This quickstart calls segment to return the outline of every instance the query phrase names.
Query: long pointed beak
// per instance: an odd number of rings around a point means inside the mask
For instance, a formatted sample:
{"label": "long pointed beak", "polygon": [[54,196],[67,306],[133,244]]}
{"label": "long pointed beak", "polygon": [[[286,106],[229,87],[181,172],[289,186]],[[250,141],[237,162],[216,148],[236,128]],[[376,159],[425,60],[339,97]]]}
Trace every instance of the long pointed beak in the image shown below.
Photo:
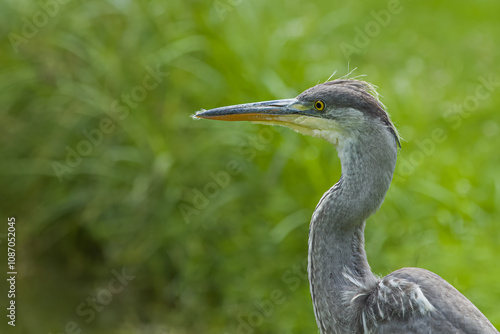
{"label": "long pointed beak", "polygon": [[244,104],[223,107],[207,110],[201,110],[192,117],[199,118],[228,121],[242,121],[265,122],[284,122],[291,116],[316,116],[314,112],[315,110],[305,103],[294,98],[295,99],[289,99],[268,101]]}

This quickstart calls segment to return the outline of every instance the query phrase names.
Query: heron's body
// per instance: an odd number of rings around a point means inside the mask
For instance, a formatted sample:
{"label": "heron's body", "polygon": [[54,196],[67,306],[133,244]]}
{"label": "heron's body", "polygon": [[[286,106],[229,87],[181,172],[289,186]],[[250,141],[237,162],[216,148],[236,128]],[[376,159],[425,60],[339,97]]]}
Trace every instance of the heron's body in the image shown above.
{"label": "heron's body", "polygon": [[322,334],[380,333],[499,333],[482,313],[464,296],[439,276],[423,269],[405,268],[396,271],[381,279],[374,276],[368,264],[364,247],[364,229],[366,219],[380,207],[391,182],[396,162],[398,141],[397,133],[382,105],[370,93],[371,85],[355,80],[336,80],[309,89],[294,99],[273,101],[214,109],[198,113],[196,117],[226,120],[250,120],[255,122],[285,125],[305,134],[323,138],[336,146],[342,167],[342,177],[321,199],[312,217],[309,235],[308,269],[312,299],[317,323]]}

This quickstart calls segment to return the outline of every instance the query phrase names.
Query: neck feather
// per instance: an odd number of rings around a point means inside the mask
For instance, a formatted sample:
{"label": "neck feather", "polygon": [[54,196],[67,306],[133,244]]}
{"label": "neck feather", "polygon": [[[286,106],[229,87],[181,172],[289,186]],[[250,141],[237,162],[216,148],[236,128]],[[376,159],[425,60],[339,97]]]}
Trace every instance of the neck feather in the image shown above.
{"label": "neck feather", "polygon": [[315,211],[311,222],[309,240],[309,277],[315,314],[321,333],[334,333],[355,332],[355,319],[349,319],[347,296],[361,286],[365,287],[376,284],[376,279],[370,269],[364,248],[364,234],[365,220],[380,207],[391,182],[396,160],[397,150],[395,138],[385,127],[379,126],[364,132],[364,136],[343,138],[336,145],[342,167],[342,176],[339,182],[326,192]]}

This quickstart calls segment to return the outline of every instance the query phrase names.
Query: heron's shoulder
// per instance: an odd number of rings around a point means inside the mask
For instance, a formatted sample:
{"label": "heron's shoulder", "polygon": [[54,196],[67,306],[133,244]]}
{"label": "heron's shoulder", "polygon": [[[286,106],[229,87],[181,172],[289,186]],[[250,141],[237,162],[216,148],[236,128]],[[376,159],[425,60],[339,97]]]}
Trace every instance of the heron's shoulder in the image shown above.
{"label": "heron's shoulder", "polygon": [[[366,333],[381,333],[392,332],[401,326],[407,329],[411,327],[415,329],[412,333],[448,332],[461,333],[499,333],[488,320],[474,305],[449,283],[438,275],[430,271],[419,268],[404,268],[393,272],[373,283],[371,287],[360,291],[351,298],[351,306],[357,310]],[[374,331],[366,330],[369,328],[378,328]]]}
{"label": "heron's shoulder", "polygon": [[433,317],[439,320],[433,325],[437,328],[451,328],[458,333],[499,333],[485,316],[480,311],[476,306],[454,287],[438,275],[425,269],[415,268],[403,268],[392,273],[386,276],[411,281],[418,285],[423,293],[438,312],[434,312]]}
{"label": "heron's shoulder", "polygon": [[414,316],[425,317],[429,314],[435,311],[435,307],[429,300],[422,290],[418,282],[421,279],[413,279],[413,276],[419,276],[426,273],[418,271],[413,271],[417,268],[405,268],[392,273],[365,286],[358,285],[358,290],[350,296],[349,305],[353,309],[354,313],[359,315],[361,323],[365,330],[365,333],[369,333],[368,328],[376,328],[385,323],[407,319]]}
{"label": "heron's shoulder", "polygon": [[420,268],[408,267],[394,271],[383,279],[402,279],[418,285],[423,292],[435,306],[441,306],[441,304],[447,302],[451,296],[453,297],[453,301],[456,306],[461,304],[468,307],[473,304],[455,288],[440,276],[428,270]]}
{"label": "heron's shoulder", "polygon": [[[357,304],[358,307],[364,309],[364,313],[374,320],[389,320],[393,317],[404,317],[408,315],[415,314],[423,315],[436,310],[422,290],[419,283],[420,279],[415,279],[415,276],[419,277],[422,274],[432,274],[431,272],[416,270],[412,270],[417,268],[404,268],[379,279],[375,285],[365,291],[361,291],[351,299],[351,304]],[[413,275],[409,275],[410,271]]]}

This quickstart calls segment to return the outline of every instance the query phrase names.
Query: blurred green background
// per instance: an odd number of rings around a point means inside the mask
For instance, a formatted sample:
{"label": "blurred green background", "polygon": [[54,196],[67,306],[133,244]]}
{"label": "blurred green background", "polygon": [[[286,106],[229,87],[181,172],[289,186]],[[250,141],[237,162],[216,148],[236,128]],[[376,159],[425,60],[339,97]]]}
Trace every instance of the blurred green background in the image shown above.
{"label": "blurred green background", "polygon": [[[336,73],[335,79],[358,67],[351,76],[365,74],[364,79],[375,84],[404,139],[394,180],[381,210],[367,222],[366,247],[372,270],[381,276],[404,266],[419,266],[436,272],[464,293],[498,328],[500,324],[500,265],[500,156],[499,151],[500,29],[498,1],[308,1],[218,0],[214,1],[46,0],[0,2],[1,51],[0,56],[0,214],[1,268],[6,268],[7,217],[17,217],[17,326],[11,329],[2,314],[2,332],[35,333],[302,333],[317,333],[307,280],[304,276],[309,219],[319,198],[340,177],[340,165],[334,148],[319,139],[303,137],[288,129],[241,123],[198,121],[189,118],[196,110],[240,103],[292,97]],[[0,280],[1,306],[5,313],[7,281]]]}

